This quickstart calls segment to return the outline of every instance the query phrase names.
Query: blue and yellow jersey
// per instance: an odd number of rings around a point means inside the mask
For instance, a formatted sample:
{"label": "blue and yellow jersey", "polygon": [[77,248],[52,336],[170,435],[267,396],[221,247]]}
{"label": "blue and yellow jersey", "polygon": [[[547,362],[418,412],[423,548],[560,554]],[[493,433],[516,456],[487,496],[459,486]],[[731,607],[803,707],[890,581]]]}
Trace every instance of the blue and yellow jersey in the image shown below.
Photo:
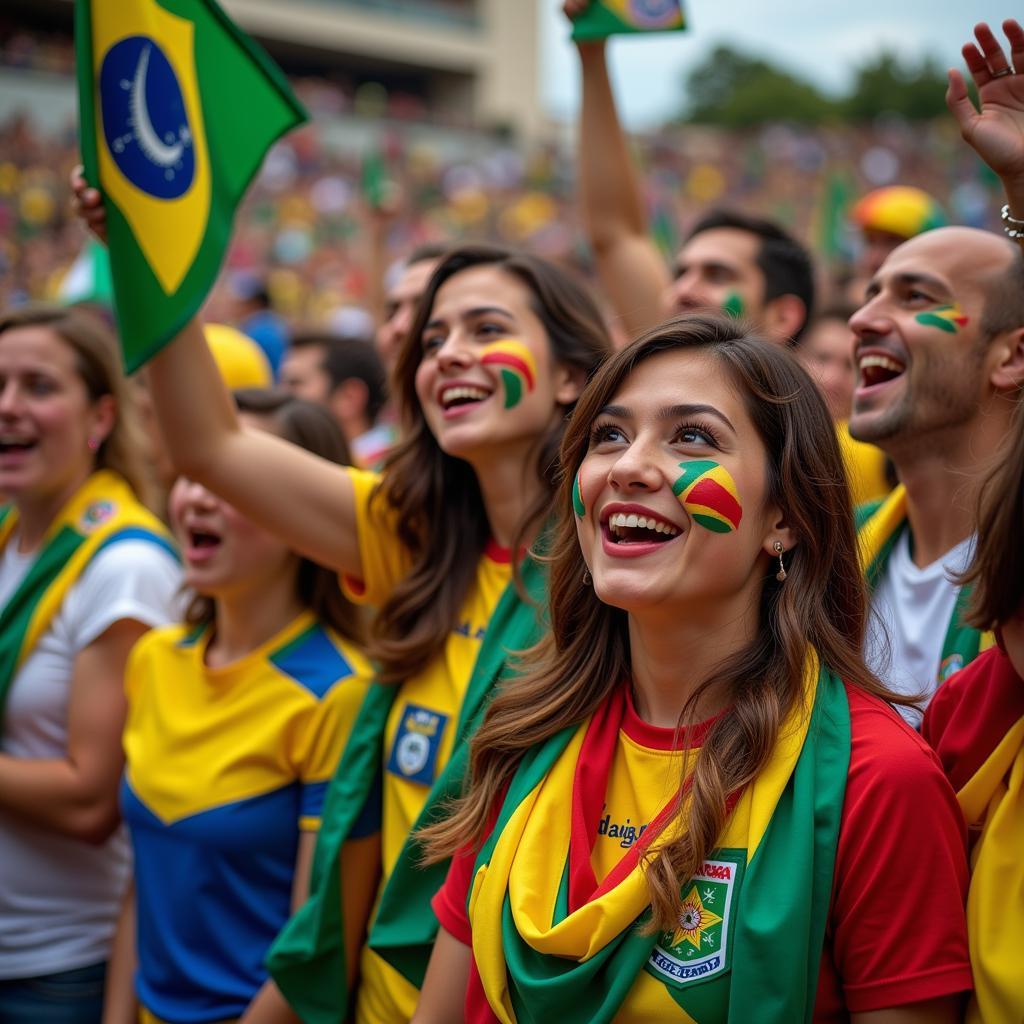
{"label": "blue and yellow jersey", "polygon": [[[450,632],[442,651],[423,671],[403,682],[388,718],[381,763],[383,782],[382,833],[382,890],[435,781],[451,755],[462,702],[492,613],[513,575],[509,551],[491,543],[478,561],[475,581],[464,600],[454,629]],[[407,553],[397,537],[393,516],[372,493],[378,479],[373,473],[348,469],[355,491],[359,542],[363,573],[361,580],[344,579],[345,590],[352,599],[379,606],[410,567]],[[360,1024],[411,1017],[419,994],[407,981],[367,947],[363,949],[357,1019]]]}
{"label": "blue and yellow jersey", "polygon": [[239,1016],[265,981],[264,955],[290,914],[292,886],[300,829],[317,829],[323,797],[368,686],[371,668],[364,655],[306,612],[246,658],[214,669],[204,663],[208,634],[177,626],[151,632],[134,648],[125,674],[129,706],[124,741],[127,762],[121,802],[135,851],[138,965],[136,987],[141,1004],[159,1020],[178,1022],[218,1021]]}

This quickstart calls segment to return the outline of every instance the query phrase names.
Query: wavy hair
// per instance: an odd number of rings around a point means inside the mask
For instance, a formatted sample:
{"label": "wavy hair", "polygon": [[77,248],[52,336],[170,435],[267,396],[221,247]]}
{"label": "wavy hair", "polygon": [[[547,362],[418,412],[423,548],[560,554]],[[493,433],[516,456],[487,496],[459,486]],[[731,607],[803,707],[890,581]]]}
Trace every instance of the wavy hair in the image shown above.
{"label": "wavy hair", "polygon": [[[474,267],[491,266],[517,279],[530,291],[532,310],[544,326],[555,360],[591,375],[611,350],[611,341],[595,301],[587,289],[566,271],[537,256],[489,246],[465,246],[449,252],[432,275],[396,364],[393,388],[402,409],[403,439],[386,463],[378,494],[397,514],[398,537],[411,556],[411,569],[379,609],[371,627],[369,651],[379,666],[379,680],[396,684],[422,670],[442,650],[475,575],[490,529],[475,471],[469,463],[443,453],[430,430],[416,396],[415,376],[422,357],[421,337],[440,288],[454,275]],[[572,405],[562,407],[563,416],[549,431],[537,437],[532,460],[523,461],[524,484],[532,476],[543,483],[539,497],[522,521],[515,547],[537,529],[550,510],[557,483],[558,450]]]}
{"label": "wavy hair", "polygon": [[890,702],[907,703],[875,679],[862,657],[868,597],[859,563],[849,489],[832,421],[815,385],[789,353],[752,335],[730,318],[686,314],[647,333],[604,365],[581,397],[562,446],[558,521],[550,572],[550,634],[525,657],[525,675],[497,695],[472,741],[470,784],[446,820],[420,834],[428,859],[439,858],[484,838],[496,806],[527,749],[588,718],[631,673],[627,613],[601,602],[580,580],[585,568],[571,508],[571,484],[587,452],[591,424],[637,366],[664,351],[695,351],[713,360],[738,391],[766,449],[767,501],[778,506],[799,540],[788,554],[784,585],[769,571],[760,596],[758,632],[748,646],[721,663],[686,702],[679,725],[691,724],[701,697],[714,686],[731,709],[713,723],[700,750],[680,775],[680,796],[690,767],[690,799],[678,803],[685,826],[676,840],[651,846],[645,861],[655,929],[673,928],[680,912],[681,887],[716,845],[725,823],[727,797],[752,781],[768,762],[785,716],[801,697],[804,664],[811,649],[846,682]]}
{"label": "wavy hair", "polygon": [[977,540],[972,565],[957,579],[960,584],[973,586],[968,622],[980,630],[992,629],[1009,620],[1024,605],[1024,538],[1021,533],[1024,522],[1024,401],[1018,401],[1008,433],[995,462],[981,485],[977,501]]}

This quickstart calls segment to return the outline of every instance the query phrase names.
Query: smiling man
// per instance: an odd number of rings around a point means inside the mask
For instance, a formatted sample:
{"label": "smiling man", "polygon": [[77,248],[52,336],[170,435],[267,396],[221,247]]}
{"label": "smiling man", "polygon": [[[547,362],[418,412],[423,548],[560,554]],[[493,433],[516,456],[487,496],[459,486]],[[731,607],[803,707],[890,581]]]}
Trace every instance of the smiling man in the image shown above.
{"label": "smiling man", "polygon": [[640,175],[619,120],[607,66],[604,41],[578,43],[582,78],[582,98],[578,154],[582,220],[603,292],[622,329],[631,340],[671,316],[700,309],[722,311],[752,322],[766,339],[781,345],[797,344],[813,311],[815,287],[812,260],[806,248],[777,223],[735,210],[708,210],[691,225],[685,241],[668,268],[649,230],[647,207]]}
{"label": "smiling man", "polygon": [[959,227],[938,229],[902,244],[886,259],[868,287],[865,305],[850,319],[858,377],[850,423],[852,437],[879,445],[892,459],[902,484],[883,502],[862,508],[858,516],[868,578],[873,591],[873,612],[868,641],[869,660],[882,679],[896,690],[930,697],[938,685],[976,656],[985,639],[963,622],[965,597],[948,577],[967,566],[973,548],[975,487],[1005,435],[1024,375],[1024,260],[1018,247],[993,233]]}

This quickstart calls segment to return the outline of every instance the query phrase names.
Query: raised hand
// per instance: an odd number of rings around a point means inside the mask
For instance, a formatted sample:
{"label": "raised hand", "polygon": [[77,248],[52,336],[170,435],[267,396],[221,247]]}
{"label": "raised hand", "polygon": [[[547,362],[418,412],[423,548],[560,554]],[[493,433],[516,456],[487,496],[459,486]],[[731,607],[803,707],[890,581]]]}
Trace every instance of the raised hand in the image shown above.
{"label": "raised hand", "polygon": [[106,211],[99,191],[89,186],[85,180],[82,165],[77,165],[71,173],[70,183],[73,194],[72,206],[77,216],[81,218],[86,225],[100,241],[106,244],[107,240],[106,221]]}
{"label": "raised hand", "polygon": [[577,17],[584,12],[589,5],[590,0],[564,0],[562,5],[563,13],[570,19]]}
{"label": "raised hand", "polygon": [[1016,20],[1008,19],[1002,25],[1011,52],[1009,58],[987,23],[975,25],[975,41],[965,43],[962,54],[978,90],[981,110],[976,110],[968,95],[964,77],[959,71],[950,70],[946,102],[959,126],[963,138],[1005,183],[1024,194],[1024,30]]}

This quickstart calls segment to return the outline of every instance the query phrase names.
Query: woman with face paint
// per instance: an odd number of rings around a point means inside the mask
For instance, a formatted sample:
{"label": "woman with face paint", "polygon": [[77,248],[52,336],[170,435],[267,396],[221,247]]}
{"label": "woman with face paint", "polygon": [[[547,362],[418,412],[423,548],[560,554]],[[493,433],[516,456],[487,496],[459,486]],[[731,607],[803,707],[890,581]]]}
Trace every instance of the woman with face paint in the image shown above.
{"label": "woman with face paint", "polygon": [[[128,713],[124,737],[126,768],[120,799],[134,849],[134,886],[123,910],[105,1009],[105,1024],[247,1019],[269,1023],[294,1019],[262,966],[267,950],[293,909],[305,900],[313,851],[325,792],[366,692],[372,669],[362,651],[362,616],[337,588],[334,573],[303,558],[199,483],[180,477],[170,490],[169,516],[185,562],[185,582],[194,596],[183,623],[151,632],[133,651],[125,673]],[[284,439],[341,466],[349,456],[339,429],[324,409],[282,393],[241,389],[235,395],[243,426]],[[374,833],[379,823],[370,818],[353,829],[354,838]]]}
{"label": "woman with face paint", "polygon": [[434,905],[441,924],[415,1021],[751,1021],[786,1024],[802,1021],[955,1021],[959,994],[970,988],[963,909],[966,874],[962,827],[951,791],[931,753],[885,701],[896,700],[869,672],[860,655],[866,612],[846,482],[830,416],[814,385],[791,357],[721,317],[689,315],[656,328],[604,365],[582,396],[562,444],[563,485],[550,578],[551,634],[532,652],[523,678],[495,698],[472,742],[470,786],[452,815],[420,836],[431,855],[457,856]]}
{"label": "woman with face paint", "polygon": [[[433,274],[396,366],[392,392],[400,406],[403,438],[380,475],[338,468],[269,435],[242,431],[194,322],[148,364],[152,399],[175,464],[296,550],[340,572],[348,595],[377,609],[367,648],[379,671],[327,798],[314,866],[311,897],[278,940],[269,962],[274,978],[305,1022],[336,1021],[343,1012],[364,922],[348,909],[368,892],[379,894],[373,929],[361,963],[357,1020],[375,1022],[407,1021],[414,1010],[437,924],[428,904],[445,873],[418,871],[420,851],[406,842],[419,816],[431,821],[461,784],[467,740],[511,650],[527,649],[537,638],[545,584],[537,562],[523,553],[538,537],[554,501],[557,454],[565,423],[586,380],[612,348],[599,311],[589,293],[559,268],[536,257],[487,247],[467,247],[448,254]],[[346,836],[368,802],[376,800],[382,807],[380,883],[348,865]],[[82,215],[102,233],[104,217],[98,196],[76,181]]]}

